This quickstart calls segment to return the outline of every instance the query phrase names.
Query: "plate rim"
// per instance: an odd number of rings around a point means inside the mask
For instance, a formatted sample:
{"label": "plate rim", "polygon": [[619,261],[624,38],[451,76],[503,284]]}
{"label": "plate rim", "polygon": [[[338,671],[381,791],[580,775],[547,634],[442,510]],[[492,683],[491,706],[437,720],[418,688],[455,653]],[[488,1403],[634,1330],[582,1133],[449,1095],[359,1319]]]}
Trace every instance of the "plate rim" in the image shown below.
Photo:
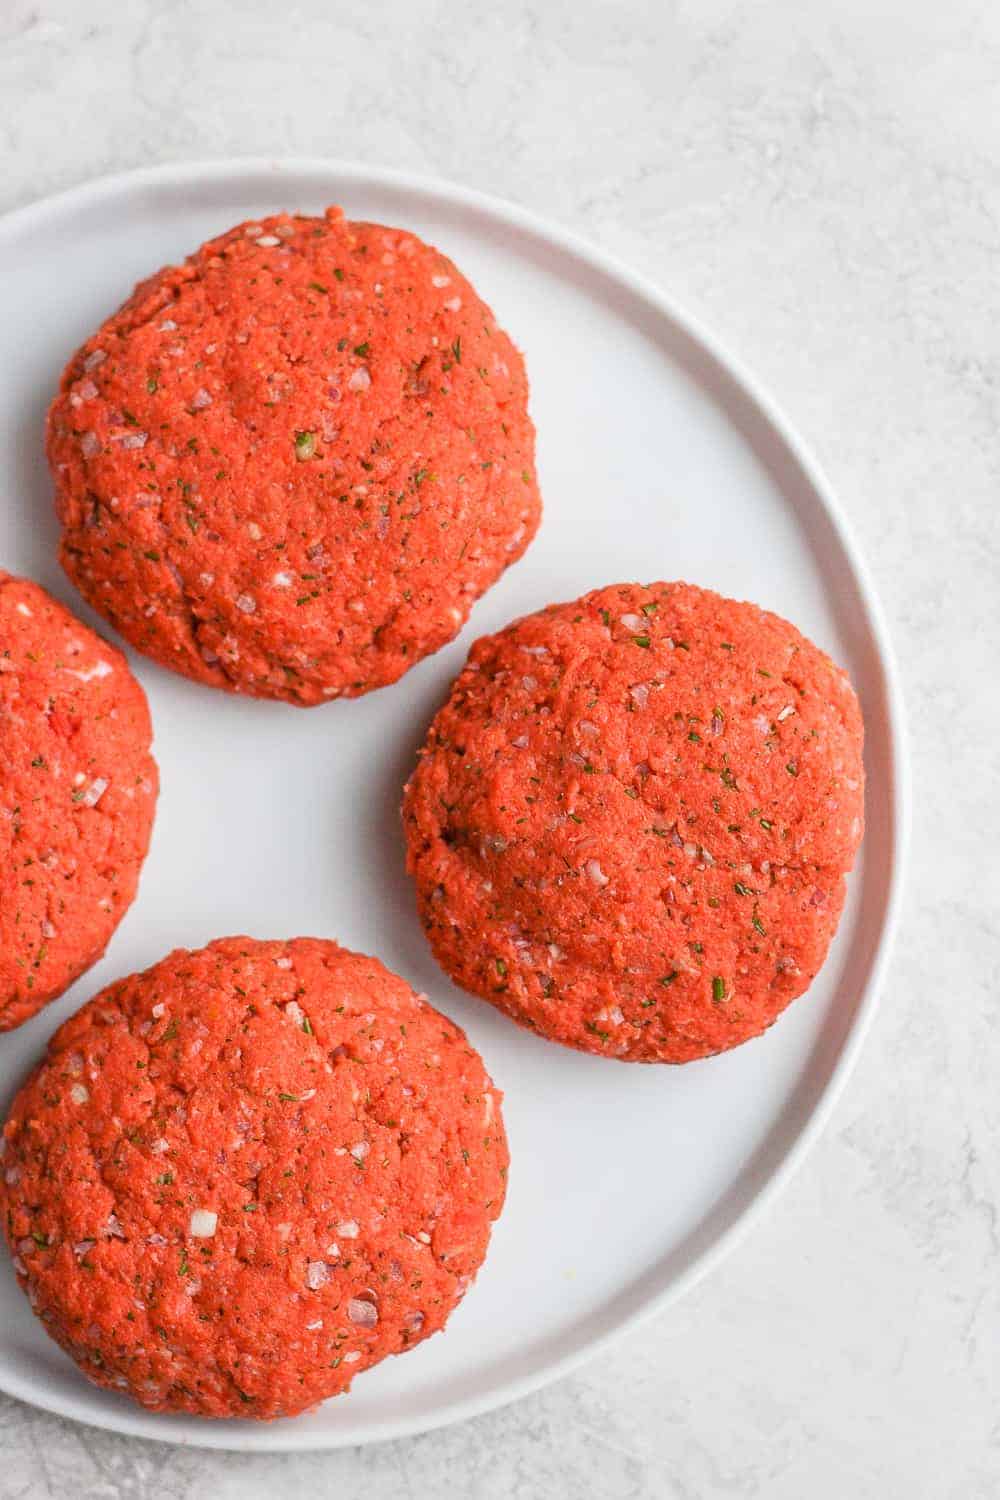
{"label": "plate rim", "polygon": [[609,1327],[557,1358],[481,1393],[446,1404],[432,1416],[386,1419],[360,1438],[347,1431],[316,1432],[289,1421],[249,1425],[244,1433],[206,1421],[190,1435],[159,1429],[160,1417],[142,1410],[79,1411],[73,1402],[0,1368],[0,1391],[37,1408],[117,1434],[186,1447],[245,1452],[302,1452],[331,1450],[419,1435],[501,1408],[571,1374],[629,1332],[666,1310],[720,1265],[775,1202],[825,1128],[853,1070],[875,1014],[900,919],[912,816],[912,793],[905,711],[898,663],[869,567],[821,464],[771,394],[711,330],[648,277],[582,235],[513,202],[457,182],[406,170],[329,157],[248,155],[158,163],[94,177],[0,214],[0,242],[81,206],[155,187],[227,180],[241,174],[272,174],[276,181],[328,174],[340,190],[347,181],[414,192],[456,208],[465,207],[530,235],[611,280],[642,301],[709,356],[749,408],[777,438],[808,481],[850,568],[877,654],[889,739],[887,762],[890,785],[891,827],[885,909],[862,995],[840,1052],[808,1115],[747,1202],[694,1260]]}

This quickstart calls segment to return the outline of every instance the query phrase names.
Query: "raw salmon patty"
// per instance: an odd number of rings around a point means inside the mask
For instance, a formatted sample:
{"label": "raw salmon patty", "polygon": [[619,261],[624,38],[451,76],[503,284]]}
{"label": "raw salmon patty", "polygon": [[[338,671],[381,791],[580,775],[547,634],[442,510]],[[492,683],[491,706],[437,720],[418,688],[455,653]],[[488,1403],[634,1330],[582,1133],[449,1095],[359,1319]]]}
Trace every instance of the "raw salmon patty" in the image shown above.
{"label": "raw salmon patty", "polygon": [[862,720],[846,674],[787,622],[761,609],[683,583],[611,586],[520,619],[499,634],[478,640],[432,727],[404,799],[409,867],[416,883],[421,917],[437,958],[454,980],[542,1035],[581,1049],[626,1060],[682,1062],[730,1048],[762,1032],[815,977],[835,931],[863,825]]}
{"label": "raw salmon patty", "polygon": [[133,899],[151,835],[158,785],[157,769],[150,753],[152,731],[145,695],[122,656],[37,585],[0,571],[0,1032],[17,1026],[62,992],[99,957]]}
{"label": "raw salmon patty", "polygon": [[180,949],[151,969],[107,988],[58,1029],[40,1066],[16,1098],[4,1130],[0,1202],[17,1276],[47,1330],[96,1384],[126,1391],[147,1408],[217,1417],[269,1418],[292,1415],[348,1388],[356,1374],[441,1330],[485,1256],[491,1225],[503,1204],[508,1156],[498,1093],[462,1032],[377,961],[317,939],[264,942],[236,936],[191,953]]}
{"label": "raw salmon patty", "polygon": [[48,449],[63,530],[62,563],[83,594],[132,644],[172,669],[219,688],[306,705],[387,685],[457,634],[475,600],[527,548],[541,513],[523,360],[486,305],[449,259],[405,230],[349,221],[333,208],[322,218],[280,215],[237,227],[148,279],[71,359],[48,417]]}

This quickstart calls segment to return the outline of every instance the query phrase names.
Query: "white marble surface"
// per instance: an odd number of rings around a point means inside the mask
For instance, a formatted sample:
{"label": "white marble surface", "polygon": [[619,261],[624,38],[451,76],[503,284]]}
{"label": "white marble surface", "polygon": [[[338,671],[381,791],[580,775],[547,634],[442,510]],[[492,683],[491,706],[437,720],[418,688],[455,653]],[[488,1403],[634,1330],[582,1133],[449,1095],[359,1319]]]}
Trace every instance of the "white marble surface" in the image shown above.
{"label": "white marble surface", "polygon": [[371,1500],[453,1493],[474,1500],[709,1500],[842,1500],[990,1500],[1000,1494],[1000,1151],[1000,898],[997,649],[1000,644],[1000,111],[1000,9],[981,0],[658,0],[457,3],[221,0],[2,0],[0,7],[1,209],[107,171],[154,161],[244,153],[340,155],[451,177],[517,200],[580,230],[659,280],[708,321],[775,393],[822,458],[872,562],[905,671],[918,802],[905,923],[879,1019],[833,1123],[790,1189],[728,1263],[686,1301],[575,1377],[499,1413],[435,1435],[361,1451],[269,1459],[191,1452],[104,1436],[0,1399],[0,1497],[165,1500],[363,1492]]}

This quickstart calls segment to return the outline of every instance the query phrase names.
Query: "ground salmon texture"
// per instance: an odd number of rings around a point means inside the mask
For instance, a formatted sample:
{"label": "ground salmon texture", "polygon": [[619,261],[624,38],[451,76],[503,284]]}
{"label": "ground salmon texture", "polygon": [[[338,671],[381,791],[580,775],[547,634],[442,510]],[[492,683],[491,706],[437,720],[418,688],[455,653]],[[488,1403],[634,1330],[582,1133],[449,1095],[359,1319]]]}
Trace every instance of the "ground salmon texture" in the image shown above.
{"label": "ground salmon texture", "polygon": [[523,358],[451,260],[407,231],[348,221],[333,208],[322,218],[282,214],[237,227],[145,281],[69,362],[48,418],[48,450],[63,531],[62,564],[82,593],[134,646],[172,669],[219,688],[307,705],[388,685],[458,633],[477,597],[522,553],[538,528],[540,509]]}
{"label": "ground salmon texture", "polygon": [[100,956],[133,898],[151,835],[158,785],[157,769],[150,753],[152,731],[145,696],[122,656],[37,585],[0,571],[0,1032],[16,1027],[61,993]]}
{"label": "ground salmon texture", "polygon": [[437,959],[457,982],[544,1036],[593,1053],[637,1061],[685,1062],[732,1047],[763,1031],[817,974],[836,928],[863,825],[862,720],[848,676],[786,620],[684,583],[611,586],[531,615],[478,642],[431,729],[403,801],[409,864],[416,883],[421,917]]}
{"label": "ground salmon texture", "polygon": [[107,988],[58,1030],[41,1065],[16,1098],[4,1131],[0,1205],[19,1280],[46,1328],[94,1382],[130,1393],[147,1408],[208,1416],[268,1418],[292,1415],[348,1388],[355,1374],[441,1330],[484,1258],[491,1227],[503,1204],[508,1156],[498,1093],[462,1032],[377,961],[316,939],[264,942],[237,936],[196,952],[176,951],[153,968]]}

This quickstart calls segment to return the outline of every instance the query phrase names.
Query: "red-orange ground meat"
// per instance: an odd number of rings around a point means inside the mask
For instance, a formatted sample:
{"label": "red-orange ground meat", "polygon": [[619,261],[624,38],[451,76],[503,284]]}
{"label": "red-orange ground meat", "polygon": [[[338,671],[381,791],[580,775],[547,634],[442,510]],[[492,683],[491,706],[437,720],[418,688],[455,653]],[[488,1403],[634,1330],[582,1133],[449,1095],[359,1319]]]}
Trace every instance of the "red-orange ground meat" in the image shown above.
{"label": "red-orange ground meat", "polygon": [[541,515],[523,360],[486,305],[450,260],[405,230],[348,221],[334,208],[321,218],[280,215],[233,229],[145,282],[71,359],[49,414],[48,449],[63,530],[62,563],[83,594],[132,644],[172,669],[218,687],[304,705],[363,693],[391,682],[457,634],[473,603],[526,548]]}
{"label": "red-orange ground meat", "polygon": [[404,816],[421,917],[438,960],[455,981],[546,1037],[598,1054],[638,1061],[684,1062],[729,1048],[763,1031],[818,973],[837,924],[863,824],[862,720],[847,676],[790,624],[770,613],[685,584],[610,586],[521,619],[497,635],[480,639],[433,725],[404,799]]}
{"label": "red-orange ground meat", "polygon": [[441,1330],[481,1263],[504,1197],[508,1156],[498,1093],[462,1032],[377,961],[314,938],[269,943],[236,936],[194,952],[178,950],[151,969],[107,988],[58,1030],[40,1067],[16,1098],[4,1130],[0,1203],[18,1277],[47,1330],[97,1384],[125,1391],[148,1408],[217,1417],[289,1416],[348,1388],[355,1374]]}
{"label": "red-orange ground meat", "polygon": [[62,992],[99,957],[133,899],[151,835],[158,785],[157,769],[150,753],[152,731],[145,696],[123,656],[35,584],[0,571],[0,1032],[17,1026]]}

